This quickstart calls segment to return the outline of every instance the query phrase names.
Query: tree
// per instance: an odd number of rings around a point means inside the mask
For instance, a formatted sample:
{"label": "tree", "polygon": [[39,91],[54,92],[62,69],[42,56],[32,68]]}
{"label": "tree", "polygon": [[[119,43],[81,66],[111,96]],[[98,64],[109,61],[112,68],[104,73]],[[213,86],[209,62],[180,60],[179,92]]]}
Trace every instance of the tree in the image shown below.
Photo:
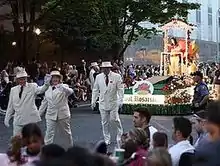
{"label": "tree", "polygon": [[[59,44],[67,46],[71,46],[71,48],[77,48],[89,50],[113,50],[114,55],[121,57],[126,49],[131,43],[133,41],[137,40],[139,36],[149,37],[158,31],[154,28],[145,28],[139,25],[141,22],[148,21],[154,24],[158,23],[163,24],[175,16],[182,19],[186,20],[189,10],[197,9],[200,5],[193,3],[182,3],[175,0],[80,0],[82,1],[74,0],[63,0],[63,2],[59,4],[57,8],[50,13],[48,18],[43,22],[43,26],[46,30],[48,36]],[[55,3],[55,0],[52,0],[46,4],[46,9],[50,7],[51,4]]]}
{"label": "tree", "polygon": [[43,4],[47,3],[47,0],[4,0],[0,2],[0,8],[4,8],[6,6],[10,6],[11,8],[11,12],[0,15],[0,18],[2,18],[2,21],[7,20],[12,20],[12,22],[14,30],[14,38],[16,42],[17,54],[18,52],[19,57],[22,62],[26,63],[28,58],[28,51],[32,46],[34,39],[35,39],[34,28],[37,27],[41,20],[46,17],[48,13],[54,9],[63,0],[59,0],[48,8],[47,10],[41,11],[41,8]]}

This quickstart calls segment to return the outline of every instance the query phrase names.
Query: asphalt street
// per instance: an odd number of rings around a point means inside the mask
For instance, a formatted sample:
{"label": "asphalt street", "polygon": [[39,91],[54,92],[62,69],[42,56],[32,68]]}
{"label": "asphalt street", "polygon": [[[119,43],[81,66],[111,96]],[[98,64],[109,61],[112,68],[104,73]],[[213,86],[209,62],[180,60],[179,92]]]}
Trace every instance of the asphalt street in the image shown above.
{"label": "asphalt street", "polygon": [[[94,145],[94,144],[103,139],[100,121],[100,116],[98,113],[94,113],[90,108],[91,107],[85,106],[87,107],[74,108],[72,111],[71,124],[74,143],[75,144],[79,145],[84,146],[91,149]],[[151,125],[155,127],[160,131],[166,132],[169,137],[169,144],[172,144],[172,138],[171,140],[172,130],[172,118],[174,117],[168,116],[153,116],[151,121]],[[4,121],[4,117],[0,115],[0,152],[4,152],[7,150],[12,132],[12,127],[8,128],[5,127],[3,123]],[[121,119],[124,130],[125,131],[127,131],[132,128],[132,115],[120,115]],[[45,132],[45,120],[44,118],[40,124],[40,126],[43,132]],[[58,145],[62,137],[62,135],[58,135],[55,140]],[[116,141],[112,140],[113,141],[109,149],[113,149],[116,145]],[[114,128],[112,128],[113,137],[112,138],[116,135],[114,131]]]}

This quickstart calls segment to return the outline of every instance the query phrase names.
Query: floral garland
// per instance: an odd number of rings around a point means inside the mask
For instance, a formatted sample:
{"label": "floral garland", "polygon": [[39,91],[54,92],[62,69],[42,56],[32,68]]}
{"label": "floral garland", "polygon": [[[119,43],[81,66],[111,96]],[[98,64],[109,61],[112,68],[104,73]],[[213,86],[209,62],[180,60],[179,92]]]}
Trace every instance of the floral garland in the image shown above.
{"label": "floral garland", "polygon": [[187,94],[187,90],[180,89],[182,90],[177,90],[177,91],[170,95],[167,95],[166,98],[165,103],[168,104],[176,105],[177,104],[189,104],[192,98],[192,97],[188,92]]}
{"label": "floral garland", "polygon": [[192,86],[193,82],[191,77],[187,77],[181,78],[182,77],[178,77],[174,78],[167,84],[161,89],[165,94],[170,95],[168,94],[173,94],[176,90],[180,89],[184,89],[188,87]]}
{"label": "floral garland", "polygon": [[192,86],[193,82],[191,77],[187,77],[181,78],[182,77],[177,77],[175,78],[174,78],[167,84],[161,89],[166,95],[166,98],[165,103],[169,105],[169,104],[173,105],[180,104],[189,104],[192,98],[192,97],[185,89]]}

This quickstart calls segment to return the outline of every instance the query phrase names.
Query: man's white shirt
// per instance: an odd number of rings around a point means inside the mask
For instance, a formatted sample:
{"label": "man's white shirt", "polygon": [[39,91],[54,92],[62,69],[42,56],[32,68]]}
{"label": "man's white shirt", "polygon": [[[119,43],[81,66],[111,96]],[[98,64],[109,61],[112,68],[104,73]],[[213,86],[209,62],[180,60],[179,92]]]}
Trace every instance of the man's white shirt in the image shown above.
{"label": "man's white shirt", "polygon": [[194,153],[195,148],[192,146],[188,140],[183,140],[185,141],[181,141],[174,145],[169,149],[169,152],[171,156],[172,162],[172,166],[177,166],[179,165],[179,161],[182,154],[187,152],[190,153]]}
{"label": "man's white shirt", "polygon": [[154,127],[153,126],[149,126],[150,136],[150,149],[153,149],[153,135],[157,132],[159,131]]}

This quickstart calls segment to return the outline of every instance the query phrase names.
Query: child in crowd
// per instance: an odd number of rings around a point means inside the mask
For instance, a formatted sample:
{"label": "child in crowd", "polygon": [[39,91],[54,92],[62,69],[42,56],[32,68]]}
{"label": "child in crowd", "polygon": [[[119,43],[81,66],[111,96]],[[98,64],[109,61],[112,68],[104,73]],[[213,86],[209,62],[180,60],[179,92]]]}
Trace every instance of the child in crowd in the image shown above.
{"label": "child in crowd", "polygon": [[163,147],[167,149],[168,147],[168,138],[166,133],[160,132],[156,132],[155,134],[154,132],[153,139],[153,144],[154,148],[161,147]]}

